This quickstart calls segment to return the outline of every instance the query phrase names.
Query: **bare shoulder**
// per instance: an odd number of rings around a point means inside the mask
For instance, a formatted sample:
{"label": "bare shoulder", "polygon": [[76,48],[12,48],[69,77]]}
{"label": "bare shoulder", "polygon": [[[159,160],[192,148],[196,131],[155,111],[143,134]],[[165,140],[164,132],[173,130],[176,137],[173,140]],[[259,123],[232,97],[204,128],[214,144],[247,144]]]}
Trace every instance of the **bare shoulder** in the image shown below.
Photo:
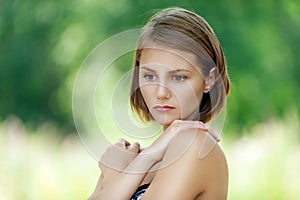
{"label": "bare shoulder", "polygon": [[199,186],[200,193],[202,198],[207,199],[227,199],[228,183],[228,169],[226,157],[224,152],[222,148],[210,134],[204,131],[195,129],[189,129],[179,134],[170,145],[170,151],[172,151],[178,144],[182,144],[186,145],[188,143],[183,141],[191,141],[189,146],[186,146],[186,150],[178,162],[184,162],[181,164],[190,165],[191,169],[190,173],[191,173],[195,180],[195,185]]}
{"label": "bare shoulder", "polygon": [[165,156],[165,160],[176,155],[179,163],[181,159],[189,159],[184,161],[193,162],[189,164],[200,164],[204,163],[209,164],[209,162],[216,162],[220,164],[222,163],[227,164],[225,154],[222,148],[218,142],[208,133],[199,129],[188,129],[181,132],[171,141],[169,145]]}
{"label": "bare shoulder", "polygon": [[[196,158],[197,156],[197,159],[193,160],[199,163],[211,161],[224,162],[226,163],[226,159],[225,154],[221,146],[220,145],[209,133],[199,129],[188,129],[183,132],[179,133],[176,138],[175,137],[171,144],[170,142],[170,149],[173,146],[181,145],[185,145],[189,144],[186,148],[186,154]],[[190,142],[185,142],[188,141]]]}
{"label": "bare shoulder", "polygon": [[168,147],[159,169],[142,199],[167,199],[180,200],[184,199],[189,200],[200,199],[223,200],[227,199],[228,176],[226,159],[223,151],[219,144],[209,135],[203,131],[195,129],[190,129],[181,132],[171,141]]}

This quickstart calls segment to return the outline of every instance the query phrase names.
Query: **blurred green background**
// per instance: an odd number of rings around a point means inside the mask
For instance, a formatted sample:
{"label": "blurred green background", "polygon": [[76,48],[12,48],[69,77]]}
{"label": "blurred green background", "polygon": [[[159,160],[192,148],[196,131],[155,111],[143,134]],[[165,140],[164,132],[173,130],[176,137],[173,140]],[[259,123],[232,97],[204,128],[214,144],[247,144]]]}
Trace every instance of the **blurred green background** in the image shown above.
{"label": "blurred green background", "polygon": [[[300,82],[300,71],[298,60],[300,53],[300,0],[288,0],[244,1],[240,0],[208,1],[177,0],[171,1],[115,0],[75,0],[71,1],[33,0],[0,0],[0,169],[0,199],[85,199],[92,191],[98,177],[97,163],[88,154],[77,138],[72,115],[72,89],[77,71],[84,59],[95,46],[108,37],[125,30],[142,27],[156,10],[172,6],[178,6],[192,10],[204,17],[214,29],[223,47],[227,60],[232,86],[230,95],[228,99],[225,126],[222,134],[224,150],[227,154],[231,175],[230,182],[229,199],[300,199],[300,150],[299,146]],[[129,60],[125,67],[120,68],[120,73],[130,69],[131,65]]]}

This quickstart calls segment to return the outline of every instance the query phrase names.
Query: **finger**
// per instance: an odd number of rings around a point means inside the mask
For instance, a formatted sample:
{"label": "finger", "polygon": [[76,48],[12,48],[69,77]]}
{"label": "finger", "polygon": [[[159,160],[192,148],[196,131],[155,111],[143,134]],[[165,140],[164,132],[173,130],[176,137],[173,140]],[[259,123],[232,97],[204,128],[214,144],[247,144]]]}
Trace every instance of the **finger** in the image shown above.
{"label": "finger", "polygon": [[131,145],[131,143],[129,141],[125,140],[125,146],[127,147]]}
{"label": "finger", "polygon": [[122,145],[120,146],[125,147],[126,147],[130,145],[130,142],[129,142],[122,138],[120,138],[116,144],[118,146]]}
{"label": "finger", "polygon": [[125,142],[127,142],[122,138],[120,138],[114,146],[120,148],[126,148]]}
{"label": "finger", "polygon": [[116,148],[120,150],[123,150],[127,148],[122,144],[120,143],[116,143],[114,146],[114,148]]}
{"label": "finger", "polygon": [[209,127],[207,125],[200,121],[186,121],[182,123],[183,127],[187,129],[188,128],[196,128],[200,129],[199,128],[204,130],[208,130]]}
{"label": "finger", "polygon": [[126,146],[130,145],[130,142],[124,139],[125,138],[121,138],[117,141],[120,143],[124,144]]}
{"label": "finger", "polygon": [[179,124],[183,122],[183,120],[174,120],[171,125]]}
{"label": "finger", "polygon": [[212,135],[214,139],[218,142],[221,140],[219,135],[214,129],[210,128],[208,130],[208,134],[209,132],[211,136]]}
{"label": "finger", "polygon": [[[207,131],[209,127],[207,125],[200,121],[181,121],[179,127],[182,130],[192,128],[203,129],[201,130]],[[178,121],[177,123],[179,123]]]}
{"label": "finger", "polygon": [[198,121],[194,121],[182,120],[174,120],[170,126],[170,127],[174,128],[178,128],[183,129],[193,126],[193,125],[198,123]]}
{"label": "finger", "polygon": [[170,129],[175,128],[179,126],[180,126],[180,125],[182,122],[182,120],[174,120],[171,124],[165,131],[165,132]]}
{"label": "finger", "polygon": [[209,130],[209,126],[204,123],[201,121],[198,123],[198,128],[202,129],[203,130],[208,131]]}
{"label": "finger", "polygon": [[128,150],[131,152],[135,153],[139,153],[140,149],[140,144],[137,142],[134,143],[130,146],[129,146]]}
{"label": "finger", "polygon": [[131,146],[131,148],[140,149],[140,144],[138,142],[134,142]]}
{"label": "finger", "polygon": [[116,142],[119,143],[126,145],[125,144],[125,139],[121,138]]}

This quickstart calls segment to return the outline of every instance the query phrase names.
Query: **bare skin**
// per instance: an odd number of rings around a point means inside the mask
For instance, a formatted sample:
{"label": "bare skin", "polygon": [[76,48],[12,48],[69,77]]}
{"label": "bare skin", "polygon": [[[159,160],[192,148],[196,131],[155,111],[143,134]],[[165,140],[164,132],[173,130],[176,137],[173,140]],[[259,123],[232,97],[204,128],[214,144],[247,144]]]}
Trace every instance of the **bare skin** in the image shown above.
{"label": "bare skin", "polygon": [[[99,179],[98,184],[93,194],[89,199],[103,199],[107,198],[116,199],[129,199],[140,185],[151,182],[151,184],[144,196],[143,199],[150,199],[150,197],[160,199],[160,195],[166,195],[168,190],[168,184],[165,185],[163,182],[170,182],[174,178],[177,180],[176,174],[181,170],[188,170],[188,174],[192,174],[193,171],[198,173],[198,176],[194,175],[192,177],[199,177],[198,181],[203,182],[200,172],[204,169],[202,165],[206,165],[205,163],[201,165],[200,162],[209,161],[213,154],[209,153],[206,159],[199,159],[200,148],[205,140],[209,139],[215,141],[211,144],[216,144],[216,140],[206,136],[211,134],[207,132],[196,131],[196,122],[180,121],[176,121],[174,128],[172,126],[149,147],[139,154],[137,156],[123,171],[137,171],[141,173],[129,173],[117,171],[109,168],[104,168],[100,165],[103,174]],[[191,184],[200,185],[192,180],[190,184],[183,185],[178,185],[182,190],[182,195],[176,194],[179,199],[182,198],[189,199],[187,195],[195,194],[191,190]],[[136,143],[131,146],[126,147],[129,143],[125,142],[123,147],[121,143],[116,143],[115,147],[132,152],[137,152],[139,145]],[[175,162],[162,168],[157,171],[150,171],[154,164],[160,162],[164,165],[164,163],[169,163],[174,157],[178,158]],[[218,156],[218,154],[223,155],[221,149],[216,145],[214,145],[212,152],[216,151]],[[179,123],[181,127],[181,132],[174,135],[174,133]],[[168,147],[157,152],[156,149],[165,145],[168,142]],[[220,169],[211,168],[211,165],[207,165],[210,170],[220,171]],[[178,147],[181,143],[181,149],[187,149],[184,151],[177,151]],[[206,126],[197,122],[204,130],[207,130]],[[147,175],[152,174],[147,181]],[[174,191],[175,185],[170,191],[170,192]],[[105,182],[103,177],[108,177]],[[184,165],[190,168],[183,168]],[[213,178],[209,181],[213,183]],[[187,172],[182,171],[183,175]],[[119,193],[112,192],[117,190]],[[191,140],[193,144],[189,145]],[[196,168],[202,168],[201,171]],[[181,176],[180,180],[184,181]],[[190,155],[193,159],[189,159]],[[170,177],[167,177],[172,174],[174,174]],[[162,187],[164,184],[166,188]],[[187,141],[184,143],[181,141]],[[132,190],[129,188],[135,188]]]}
{"label": "bare skin", "polygon": [[[148,49],[143,52],[141,57],[140,84],[141,92],[150,111],[154,121],[160,124],[164,127],[164,132],[148,147],[141,151],[139,143],[135,143],[131,145],[128,141],[121,140],[113,146],[109,148],[103,156],[99,164],[102,173],[100,177],[96,188],[89,200],[106,199],[111,199],[126,200],[130,199],[139,186],[145,183],[151,183],[142,198],[143,200],[164,199],[180,200],[184,199],[191,200],[198,199],[221,200],[227,199],[228,176],[227,163],[223,152],[221,148],[216,142],[220,140],[217,133],[201,122],[197,121],[200,101],[204,92],[208,92],[210,87],[214,84],[214,71],[212,70],[210,75],[204,79],[199,70],[190,64],[192,63],[172,52],[157,49]],[[111,167],[108,163],[113,164],[113,161],[106,160],[118,155],[122,155],[122,163],[118,163],[118,168]],[[111,148],[119,148],[120,152],[112,150]],[[129,153],[128,157],[123,155],[124,152]]]}

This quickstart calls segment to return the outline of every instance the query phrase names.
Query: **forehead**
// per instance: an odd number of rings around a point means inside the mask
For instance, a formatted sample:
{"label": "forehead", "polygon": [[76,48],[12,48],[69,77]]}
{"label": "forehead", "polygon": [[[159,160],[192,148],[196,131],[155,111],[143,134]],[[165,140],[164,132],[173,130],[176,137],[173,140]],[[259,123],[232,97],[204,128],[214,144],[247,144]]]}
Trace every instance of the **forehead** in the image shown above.
{"label": "forehead", "polygon": [[194,55],[190,53],[172,49],[164,48],[147,48],[142,50],[140,59],[140,63],[141,67],[146,66],[153,66],[151,67],[159,66],[163,66],[167,68],[170,68],[170,70],[183,69],[187,69],[191,71],[198,71],[198,67],[193,67],[196,66]]}

